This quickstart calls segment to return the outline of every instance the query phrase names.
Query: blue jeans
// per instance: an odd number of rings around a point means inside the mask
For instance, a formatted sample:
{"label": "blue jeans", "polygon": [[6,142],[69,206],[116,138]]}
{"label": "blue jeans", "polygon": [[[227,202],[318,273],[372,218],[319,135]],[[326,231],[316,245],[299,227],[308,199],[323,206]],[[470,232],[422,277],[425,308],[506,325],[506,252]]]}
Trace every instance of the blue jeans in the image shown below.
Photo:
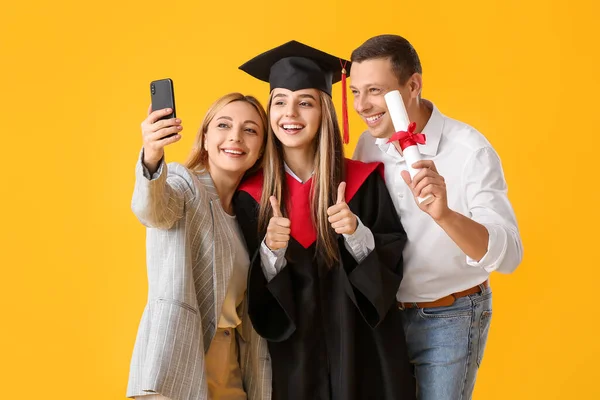
{"label": "blue jeans", "polygon": [[492,295],[491,288],[486,288],[483,292],[457,299],[453,305],[445,307],[425,308],[408,308],[402,312],[403,323],[406,336],[409,357],[415,368],[415,375],[417,383],[417,399],[422,400],[471,400],[477,372],[482,360],[488,334],[492,312]]}

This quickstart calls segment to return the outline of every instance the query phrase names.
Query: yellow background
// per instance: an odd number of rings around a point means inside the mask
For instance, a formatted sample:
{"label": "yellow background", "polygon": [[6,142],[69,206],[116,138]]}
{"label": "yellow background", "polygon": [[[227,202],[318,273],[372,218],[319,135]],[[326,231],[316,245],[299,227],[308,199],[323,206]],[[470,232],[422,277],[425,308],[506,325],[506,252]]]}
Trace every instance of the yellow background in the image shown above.
{"label": "yellow background", "polygon": [[[169,161],[184,161],[206,108],[220,95],[230,91],[250,92],[266,101],[268,87],[237,70],[237,66],[256,54],[293,38],[344,57],[371,35],[386,33],[404,34],[418,49],[424,68],[424,96],[433,100],[443,113],[473,125],[487,136],[501,156],[525,249],[525,260],[515,274],[493,276],[494,314],[486,355],[479,377],[474,399],[600,399],[597,365],[600,353],[597,330],[599,262],[597,254],[600,219],[597,167],[600,123],[598,104],[598,6],[592,1],[374,1],[340,1],[306,0],[298,2],[203,1],[57,1],[4,1],[0,18],[1,201],[0,256],[1,268],[0,399],[124,399],[130,357],[147,290],[145,271],[145,231],[129,209],[134,179],[134,166],[141,144],[140,125],[149,103],[149,81],[167,76],[174,79],[178,114],[184,120],[184,139],[167,150]],[[364,125],[350,109],[353,140],[347,148],[350,155]],[[339,107],[339,85],[333,94]]]}

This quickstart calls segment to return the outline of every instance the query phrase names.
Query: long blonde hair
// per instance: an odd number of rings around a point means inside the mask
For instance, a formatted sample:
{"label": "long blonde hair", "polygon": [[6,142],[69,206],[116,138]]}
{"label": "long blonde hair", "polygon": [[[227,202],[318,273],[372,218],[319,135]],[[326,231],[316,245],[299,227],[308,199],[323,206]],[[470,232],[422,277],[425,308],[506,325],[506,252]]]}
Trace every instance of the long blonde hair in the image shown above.
{"label": "long blonde hair", "polygon": [[[260,117],[262,123],[265,130],[268,124],[266,112],[261,104],[255,97],[235,92],[224,95],[216,100],[209,108],[206,113],[196,137],[192,150],[185,164],[185,166],[191,170],[208,170],[208,153],[203,144],[209,126],[217,113],[223,108],[229,104],[238,101],[245,102],[249,104],[256,110]],[[246,172],[245,176],[251,175],[262,166],[264,155],[262,151],[266,143],[267,135],[263,131],[263,141],[261,151],[261,155],[255,164]]]}
{"label": "long blonde hair", "polygon": [[[316,255],[324,259],[329,267],[339,260],[338,253],[337,236],[328,221],[327,209],[335,203],[338,186],[345,176],[344,152],[341,134],[334,106],[331,97],[319,90],[319,95],[321,106],[321,123],[316,136],[313,148],[315,152],[315,171],[312,179],[311,194],[311,208],[312,222],[317,232],[317,251]],[[264,170],[264,180],[259,215],[259,230],[265,233],[272,214],[272,209],[269,198],[272,194],[279,200],[282,213],[287,217],[286,205],[289,198],[285,175],[283,152],[283,146],[274,133],[269,122],[265,153]],[[270,111],[273,98],[271,94],[268,105],[268,120],[270,120]]]}

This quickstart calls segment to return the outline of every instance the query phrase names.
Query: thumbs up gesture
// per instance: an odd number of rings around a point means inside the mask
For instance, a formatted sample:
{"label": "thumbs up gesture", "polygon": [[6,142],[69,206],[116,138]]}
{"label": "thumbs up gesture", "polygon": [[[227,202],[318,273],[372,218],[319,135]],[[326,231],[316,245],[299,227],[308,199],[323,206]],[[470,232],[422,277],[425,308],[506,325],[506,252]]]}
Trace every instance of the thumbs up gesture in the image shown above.
{"label": "thumbs up gesture", "polygon": [[338,188],[337,200],[336,204],[328,208],[327,212],[329,216],[328,220],[337,234],[353,234],[357,228],[357,217],[353,214],[345,201],[345,194],[346,184],[345,182],[341,182]]}
{"label": "thumbs up gesture", "polygon": [[270,202],[273,209],[273,215],[269,222],[265,239],[265,242],[269,249],[273,251],[287,247],[290,237],[291,230],[290,228],[291,224],[289,219],[283,217],[280,208],[279,202],[275,196],[270,196]]}

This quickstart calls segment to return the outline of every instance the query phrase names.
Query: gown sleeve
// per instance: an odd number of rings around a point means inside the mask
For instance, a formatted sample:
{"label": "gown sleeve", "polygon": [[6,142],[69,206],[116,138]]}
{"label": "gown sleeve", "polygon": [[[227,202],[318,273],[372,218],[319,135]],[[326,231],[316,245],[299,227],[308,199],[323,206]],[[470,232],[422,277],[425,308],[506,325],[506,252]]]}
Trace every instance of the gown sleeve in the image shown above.
{"label": "gown sleeve", "polygon": [[261,258],[259,252],[259,247],[264,237],[264,233],[258,233],[258,204],[248,193],[241,191],[236,194],[234,202],[237,217],[245,239],[248,251],[252,258],[248,274],[247,298],[248,304],[248,313],[254,329],[259,335],[268,340],[277,342],[287,340],[296,329],[295,318],[295,305],[293,297],[292,281],[290,268],[285,267],[268,282],[261,266]]}
{"label": "gown sleeve", "polygon": [[396,304],[396,295],[403,275],[403,251],[407,238],[386,186],[378,172],[374,171],[368,177],[348,204],[352,212],[360,218],[364,225],[370,229],[374,237],[375,247],[364,260],[359,263],[350,255],[343,245],[343,238],[339,238],[341,258],[349,281],[348,293],[367,323],[374,328],[384,319],[390,308]]}

